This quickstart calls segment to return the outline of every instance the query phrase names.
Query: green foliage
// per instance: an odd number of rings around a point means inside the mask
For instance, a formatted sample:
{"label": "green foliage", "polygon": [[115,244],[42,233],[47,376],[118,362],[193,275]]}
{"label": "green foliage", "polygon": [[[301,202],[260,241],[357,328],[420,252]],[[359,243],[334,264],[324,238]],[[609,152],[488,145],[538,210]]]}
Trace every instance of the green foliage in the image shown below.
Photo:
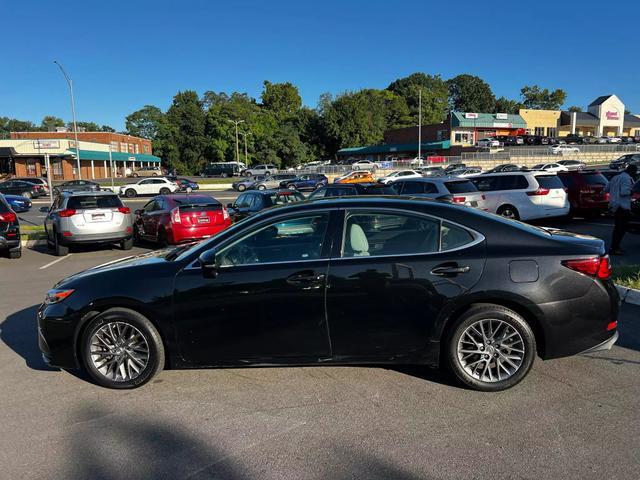
{"label": "green foliage", "polygon": [[508,99],[505,97],[500,97],[495,100],[495,103],[493,113],[499,113],[518,114],[519,110],[524,107],[520,102],[513,100]]}
{"label": "green foliage", "polygon": [[553,91],[546,89],[541,89],[538,85],[532,86],[524,86],[521,90],[521,95],[525,108],[531,109],[558,110],[564,104],[566,97],[566,92],[560,88]]}
{"label": "green foliage", "polygon": [[34,123],[30,121],[24,121],[12,118],[6,117],[0,117],[0,138],[10,138],[10,132],[13,132],[37,131],[38,127]]}
{"label": "green foliage", "polygon": [[422,91],[422,124],[429,124],[442,122],[446,116],[448,108],[448,90],[447,83],[438,75],[433,76],[422,73],[416,73],[394,81],[386,88],[404,99],[410,111],[410,125],[417,125],[418,121],[419,92]]}
{"label": "green foliage", "polygon": [[43,118],[40,125],[40,129],[43,131],[54,131],[56,127],[64,127],[65,125],[64,120],[58,117],[48,115]]}
{"label": "green foliage", "polygon": [[569,112],[581,112],[583,111],[581,107],[577,106],[570,106],[568,109]]}
{"label": "green foliage", "polygon": [[157,106],[146,105],[141,109],[136,111],[127,116],[125,120],[126,131],[130,135],[136,136],[152,140],[154,140],[157,136],[160,125],[164,118],[164,114]]}
{"label": "green foliage", "polygon": [[302,105],[302,101],[297,88],[289,82],[283,83],[272,83],[265,80],[263,84],[264,88],[262,94],[262,105],[268,110],[281,117],[285,117],[295,115],[300,109]]}
{"label": "green foliage", "polygon": [[469,112],[493,112],[494,110],[496,99],[489,85],[479,77],[466,74],[461,74],[447,81],[449,89],[449,96],[450,106],[454,111]]}

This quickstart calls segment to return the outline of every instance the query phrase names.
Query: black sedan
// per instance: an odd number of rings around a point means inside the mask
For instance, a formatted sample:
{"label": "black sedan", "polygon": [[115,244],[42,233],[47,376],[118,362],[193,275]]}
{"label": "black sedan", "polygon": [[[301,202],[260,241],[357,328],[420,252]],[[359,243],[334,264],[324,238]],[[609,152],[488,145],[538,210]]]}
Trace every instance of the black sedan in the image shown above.
{"label": "black sedan", "polygon": [[526,376],[537,354],[546,359],[610,348],[617,339],[618,294],[610,276],[609,263],[602,240],[555,230],[548,231],[454,204],[395,197],[352,197],[299,203],[266,210],[227,229],[203,243],[127,258],[81,272],[65,279],[48,292],[37,313],[39,347],[49,364],[63,368],[84,368],[96,383],[110,388],[132,388],[146,383],[164,367],[175,368],[265,365],[317,365],[354,363],[443,365],[449,367],[463,384],[479,390],[494,391],[512,387]]}
{"label": "black sedan", "polygon": [[31,198],[35,198],[46,195],[46,191],[42,185],[20,180],[11,180],[0,183],[0,193],[7,195],[18,195],[29,199]]}
{"label": "black sedan", "polygon": [[238,196],[234,202],[227,205],[228,212],[233,222],[236,222],[272,206],[281,205],[302,201],[305,198],[303,194],[295,190],[285,189],[277,190],[258,190],[245,192]]}

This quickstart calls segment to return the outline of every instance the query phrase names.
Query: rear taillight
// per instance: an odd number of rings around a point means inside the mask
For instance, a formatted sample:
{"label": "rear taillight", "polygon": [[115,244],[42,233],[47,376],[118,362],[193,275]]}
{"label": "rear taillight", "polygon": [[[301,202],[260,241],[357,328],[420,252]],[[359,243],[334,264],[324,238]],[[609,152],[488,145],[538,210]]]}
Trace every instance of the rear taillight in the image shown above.
{"label": "rear taillight", "polygon": [[466,197],[462,196],[456,196],[452,197],[452,202],[459,203],[463,203],[466,201]]}
{"label": "rear taillight", "polygon": [[612,321],[607,324],[606,330],[609,331],[613,330],[617,328],[617,321]]}
{"label": "rear taillight", "polygon": [[65,217],[70,217],[76,214],[76,210],[74,209],[66,209],[62,210],[58,213],[60,217],[67,218]]}
{"label": "rear taillight", "polygon": [[582,259],[565,260],[561,262],[566,267],[584,274],[602,279],[606,279],[610,278],[612,271],[609,256],[607,255],[600,257],[594,257]]}
{"label": "rear taillight", "polygon": [[533,191],[527,192],[527,195],[532,196],[540,196],[549,194],[550,190],[546,188],[538,188],[537,190]]}
{"label": "rear taillight", "polygon": [[482,193],[481,198],[483,201],[486,200],[486,196],[483,194]]}
{"label": "rear taillight", "polygon": [[17,220],[17,215],[13,212],[8,212],[4,213],[0,213],[0,221],[5,222],[13,222]]}
{"label": "rear taillight", "polygon": [[120,207],[116,210],[119,212],[124,214],[128,214],[132,212],[131,211],[129,207]]}
{"label": "rear taillight", "polygon": [[227,210],[224,206],[222,209],[223,217],[224,220],[228,220],[230,218]]}
{"label": "rear taillight", "polygon": [[181,220],[179,207],[177,207],[173,209],[170,214],[172,223],[181,223]]}

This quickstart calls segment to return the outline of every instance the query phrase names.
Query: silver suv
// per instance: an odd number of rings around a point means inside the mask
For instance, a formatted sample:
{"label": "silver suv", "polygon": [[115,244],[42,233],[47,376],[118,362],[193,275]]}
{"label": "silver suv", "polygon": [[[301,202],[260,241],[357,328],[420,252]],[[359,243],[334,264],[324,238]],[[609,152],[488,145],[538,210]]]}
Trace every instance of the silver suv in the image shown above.
{"label": "silver suv", "polygon": [[103,191],[95,192],[64,192],[55,199],[50,209],[43,207],[47,212],[44,224],[48,243],[58,257],[68,254],[70,244],[94,244],[119,243],[124,250],[130,250],[133,245],[133,221],[130,209],[124,206],[121,200],[115,193]]}
{"label": "silver suv", "polygon": [[295,174],[276,174],[268,177],[263,180],[255,182],[250,188],[253,189],[263,190],[268,189],[278,189],[282,181],[286,180],[290,180],[297,177]]}

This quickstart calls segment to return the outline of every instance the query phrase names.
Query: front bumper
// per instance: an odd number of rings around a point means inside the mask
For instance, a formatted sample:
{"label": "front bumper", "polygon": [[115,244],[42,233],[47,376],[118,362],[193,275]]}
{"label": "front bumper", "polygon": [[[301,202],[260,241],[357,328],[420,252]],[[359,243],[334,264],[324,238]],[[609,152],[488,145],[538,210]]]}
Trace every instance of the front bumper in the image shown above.
{"label": "front bumper", "polygon": [[70,315],[66,306],[62,302],[58,304],[48,305],[42,304],[39,308],[37,314],[37,327],[38,345],[43,359],[47,365],[63,368],[79,368],[79,363],[74,349],[75,341],[76,327],[79,319],[72,314]]}

